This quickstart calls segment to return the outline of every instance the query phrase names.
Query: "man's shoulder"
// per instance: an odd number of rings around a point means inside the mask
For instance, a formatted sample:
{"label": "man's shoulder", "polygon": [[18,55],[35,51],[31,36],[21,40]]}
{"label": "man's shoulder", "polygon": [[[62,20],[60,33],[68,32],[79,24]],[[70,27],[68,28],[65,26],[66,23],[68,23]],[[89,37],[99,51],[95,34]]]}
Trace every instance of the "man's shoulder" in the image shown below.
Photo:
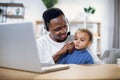
{"label": "man's shoulder", "polygon": [[48,35],[43,35],[45,36],[42,36],[36,39],[36,41],[40,42],[44,42],[48,41]]}

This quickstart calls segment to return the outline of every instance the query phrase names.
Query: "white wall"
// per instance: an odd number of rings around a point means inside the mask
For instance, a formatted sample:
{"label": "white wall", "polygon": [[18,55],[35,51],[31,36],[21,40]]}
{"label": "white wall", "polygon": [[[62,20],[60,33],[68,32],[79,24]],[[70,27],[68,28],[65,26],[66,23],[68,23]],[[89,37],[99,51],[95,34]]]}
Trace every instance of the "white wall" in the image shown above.
{"label": "white wall", "polygon": [[[114,0],[74,0],[76,1],[70,0],[59,0],[59,2],[55,7],[61,8],[64,12],[69,21],[76,20],[76,21],[79,20],[83,20],[84,18],[83,8],[89,6],[93,6],[97,9],[96,10],[95,14],[90,16],[90,20],[93,21],[99,21],[101,22],[101,26],[102,40],[102,45],[101,43],[102,49],[102,53],[107,49],[109,49],[111,45],[111,43],[112,43],[110,39],[111,39],[112,32],[112,28],[113,22],[112,24],[113,16],[113,8]],[[19,2],[24,4],[25,6],[25,20],[29,20],[35,22],[37,20],[42,20],[42,14],[46,9],[42,2],[42,0],[14,0],[14,2]],[[12,0],[0,0],[0,2],[9,2]]]}
{"label": "white wall", "polygon": [[42,14],[46,9],[47,8],[43,5],[42,0],[0,0],[0,3],[10,3],[11,1],[15,3],[23,3],[25,7],[25,19],[23,19],[27,21],[31,21],[35,22],[37,20],[41,20],[42,18]]}

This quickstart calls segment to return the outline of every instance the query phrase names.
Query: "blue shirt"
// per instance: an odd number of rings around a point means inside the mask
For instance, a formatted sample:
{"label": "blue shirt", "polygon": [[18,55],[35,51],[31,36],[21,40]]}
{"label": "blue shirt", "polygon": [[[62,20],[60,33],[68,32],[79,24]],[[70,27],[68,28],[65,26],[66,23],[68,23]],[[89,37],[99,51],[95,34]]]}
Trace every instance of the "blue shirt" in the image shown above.
{"label": "blue shirt", "polygon": [[67,53],[61,56],[58,61],[57,63],[60,64],[94,64],[94,62],[91,56],[87,50],[85,49],[83,50],[74,50],[73,53]]}

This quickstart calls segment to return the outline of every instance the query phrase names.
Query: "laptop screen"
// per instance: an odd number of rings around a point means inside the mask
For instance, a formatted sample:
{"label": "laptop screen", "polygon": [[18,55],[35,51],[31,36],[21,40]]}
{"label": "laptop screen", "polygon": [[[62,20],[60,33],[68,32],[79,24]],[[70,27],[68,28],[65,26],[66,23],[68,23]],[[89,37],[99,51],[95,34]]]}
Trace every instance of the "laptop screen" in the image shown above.
{"label": "laptop screen", "polygon": [[41,69],[40,63],[37,50],[35,38],[34,31],[34,27],[32,22],[22,22],[18,23],[8,23],[0,24],[0,65],[1,67],[5,67],[17,69],[26,70],[36,71]]}

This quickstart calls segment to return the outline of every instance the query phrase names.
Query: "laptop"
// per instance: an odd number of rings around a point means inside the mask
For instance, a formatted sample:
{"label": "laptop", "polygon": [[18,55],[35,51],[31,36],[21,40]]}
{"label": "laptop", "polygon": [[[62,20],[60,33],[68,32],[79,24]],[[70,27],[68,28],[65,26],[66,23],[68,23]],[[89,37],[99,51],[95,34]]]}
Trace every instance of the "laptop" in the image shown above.
{"label": "laptop", "polygon": [[34,27],[32,22],[21,22],[17,23],[1,23],[0,26],[0,67],[16,69],[21,70],[33,72],[43,73],[56,71],[61,70],[68,69],[69,67],[69,65],[65,65],[61,64],[50,65],[50,64],[46,66],[46,67],[41,64],[40,61],[38,54],[36,43],[34,31]]}

